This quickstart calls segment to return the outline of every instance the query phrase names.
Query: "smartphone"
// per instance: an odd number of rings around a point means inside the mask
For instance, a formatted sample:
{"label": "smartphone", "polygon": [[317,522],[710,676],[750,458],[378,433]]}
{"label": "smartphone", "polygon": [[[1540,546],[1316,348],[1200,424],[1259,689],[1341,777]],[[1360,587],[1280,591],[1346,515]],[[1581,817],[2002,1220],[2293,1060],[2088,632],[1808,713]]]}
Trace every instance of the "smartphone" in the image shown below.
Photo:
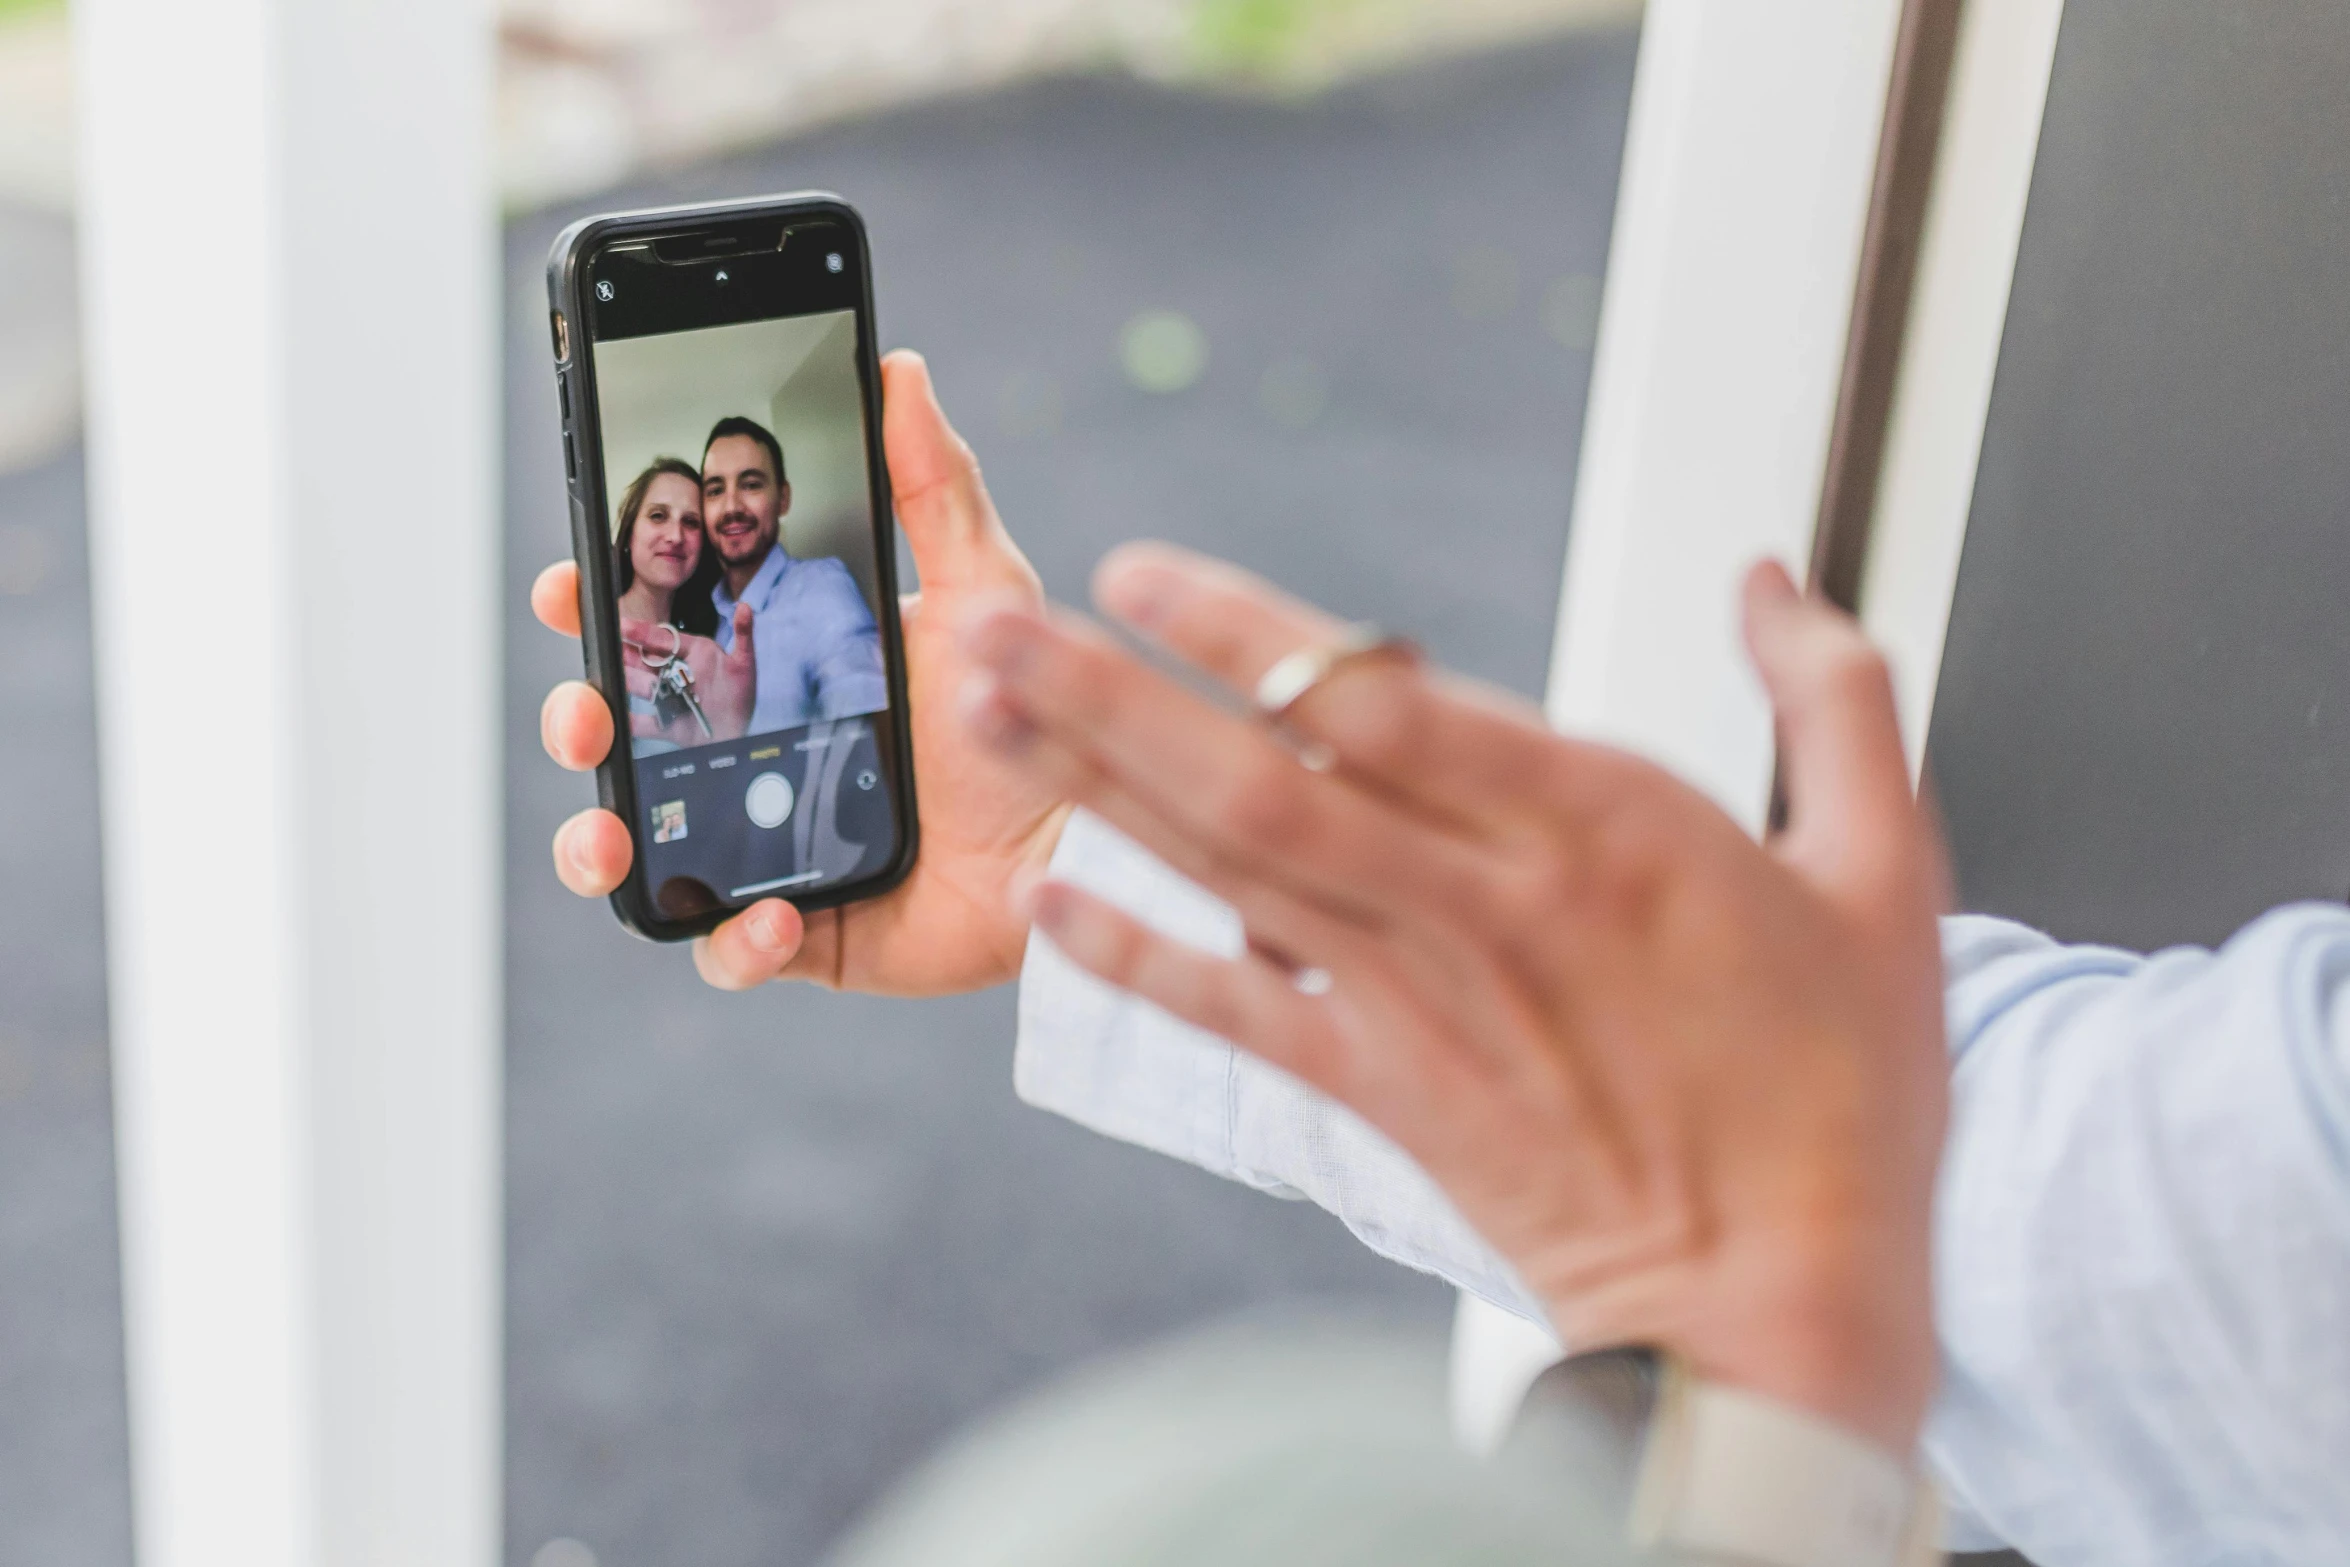
{"label": "smartphone", "polygon": [[600,801],[630,826],[635,850],[630,878],[611,898],[624,925],[654,940],[683,940],[772,895],[810,910],[882,894],[909,874],[918,848],[893,519],[880,440],[880,390],[866,230],[852,206],[825,193],[590,217],[564,231],[550,252],[548,283],[587,677],[611,706],[616,743],[597,776]]}

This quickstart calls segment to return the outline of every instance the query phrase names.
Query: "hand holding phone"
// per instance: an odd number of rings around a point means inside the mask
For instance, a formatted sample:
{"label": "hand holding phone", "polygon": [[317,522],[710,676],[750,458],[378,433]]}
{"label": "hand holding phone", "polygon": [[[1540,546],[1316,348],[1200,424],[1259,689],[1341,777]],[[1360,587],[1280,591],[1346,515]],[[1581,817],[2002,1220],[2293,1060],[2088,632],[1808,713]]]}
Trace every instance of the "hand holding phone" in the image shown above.
{"label": "hand holding phone", "polygon": [[[970,449],[949,425],[920,356],[900,350],[881,361],[883,443],[896,507],[923,589],[905,601],[902,615],[913,752],[920,759],[922,855],[905,881],[885,895],[805,916],[782,900],[768,899],[720,923],[696,946],[696,964],[712,985],[739,990],[782,976],[886,995],[934,995],[982,988],[1016,977],[1025,947],[1027,923],[1011,914],[1006,898],[1016,873],[1048,863],[1068,807],[1004,768],[971,740],[956,711],[971,670],[954,632],[969,606],[983,600],[1042,605],[1040,583],[995,511]],[[565,822],[552,844],[558,877],[580,896],[605,897],[627,878],[635,849],[627,825],[607,809],[588,809]],[[542,714],[542,734],[550,756],[568,768],[588,771],[603,762],[615,737],[611,708],[599,691],[573,680],[551,691]],[[532,590],[538,618],[560,633],[578,635],[578,576],[569,562],[548,567]]]}

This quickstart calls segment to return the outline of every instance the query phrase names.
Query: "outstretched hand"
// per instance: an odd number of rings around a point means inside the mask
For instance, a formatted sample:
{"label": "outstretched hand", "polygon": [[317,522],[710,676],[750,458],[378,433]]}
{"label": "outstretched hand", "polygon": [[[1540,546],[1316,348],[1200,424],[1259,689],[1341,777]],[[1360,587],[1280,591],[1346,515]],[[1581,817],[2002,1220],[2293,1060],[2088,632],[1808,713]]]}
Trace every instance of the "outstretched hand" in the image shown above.
{"label": "outstretched hand", "polygon": [[[1907,1452],[1934,1382],[1928,1231],[1946,1099],[1936,915],[1945,889],[1938,841],[1913,800],[1883,663],[1848,619],[1801,597],[1778,566],[1758,567],[1745,589],[1747,641],[1778,714],[1788,767],[1791,825],[1766,848],[1690,787],[1641,759],[1553,733],[1530,706],[1393,655],[1347,659],[1274,725],[1235,716],[1136,659],[1078,616],[985,605],[965,632],[979,673],[964,702],[969,723],[1037,788],[1085,804],[1237,907],[1250,940],[1235,958],[1187,948],[1077,887],[1047,881],[1026,894],[1038,927],[1083,968],[1249,1050],[1347,1103],[1409,1151],[1547,1304],[1564,1340],[1581,1348],[1642,1341],[1678,1350],[1703,1374],[1803,1405]],[[1095,580],[1102,608],[1243,697],[1286,654],[1342,644],[1344,626],[1234,569],[1162,546],[1117,551]],[[1301,742],[1333,762],[1326,772],[1301,764]]]}
{"label": "outstretched hand", "polygon": [[755,704],[757,650],[750,634],[755,614],[748,604],[735,606],[732,649],[722,649],[714,639],[683,633],[666,624],[620,617],[624,682],[630,697],[658,705],[659,677],[648,658],[681,660],[692,677],[690,688],[702,715],[701,723],[682,704],[665,718],[658,713],[630,713],[631,735],[661,739],[681,748],[745,735]]}
{"label": "outstretched hand", "polygon": [[[1041,606],[1039,580],[998,518],[970,449],[947,423],[921,357],[902,350],[883,359],[883,435],[897,514],[923,587],[902,601],[921,836],[920,855],[908,880],[884,896],[805,916],[783,899],[764,899],[696,942],[695,961],[709,983],[733,990],[788,976],[846,989],[909,995],[956,993],[1009,980],[1018,973],[1028,929],[1006,895],[1017,873],[1047,864],[1068,808],[1056,795],[993,757],[952,716],[954,696],[969,672],[953,628],[967,605],[980,599]],[[553,843],[556,874],[571,891],[589,897],[606,896],[627,878],[633,854],[628,828],[610,812],[589,808],[562,824]],[[594,768],[608,755],[614,738],[610,707],[592,686],[568,680],[551,691],[542,709],[542,739],[552,758],[575,771]],[[549,628],[576,637],[579,627],[577,568],[565,561],[543,571],[531,590],[533,610]],[[739,617],[735,649],[746,650],[750,640]]]}

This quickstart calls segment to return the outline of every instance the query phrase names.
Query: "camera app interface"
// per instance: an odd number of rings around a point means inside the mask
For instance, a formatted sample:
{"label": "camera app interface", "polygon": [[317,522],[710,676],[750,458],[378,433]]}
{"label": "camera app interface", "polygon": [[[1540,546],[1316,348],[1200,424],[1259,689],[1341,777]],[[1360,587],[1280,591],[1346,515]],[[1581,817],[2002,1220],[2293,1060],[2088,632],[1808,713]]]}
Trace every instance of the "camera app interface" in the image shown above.
{"label": "camera app interface", "polygon": [[756,308],[757,262],[687,269],[624,253],[599,260],[594,364],[609,510],[607,528],[627,684],[628,735],[649,884],[657,908],[671,918],[853,880],[886,867],[896,850],[892,782],[875,720],[889,705],[855,310],[837,309],[626,336],[628,293],[662,296],[638,321],[673,320],[701,298],[733,310]]}

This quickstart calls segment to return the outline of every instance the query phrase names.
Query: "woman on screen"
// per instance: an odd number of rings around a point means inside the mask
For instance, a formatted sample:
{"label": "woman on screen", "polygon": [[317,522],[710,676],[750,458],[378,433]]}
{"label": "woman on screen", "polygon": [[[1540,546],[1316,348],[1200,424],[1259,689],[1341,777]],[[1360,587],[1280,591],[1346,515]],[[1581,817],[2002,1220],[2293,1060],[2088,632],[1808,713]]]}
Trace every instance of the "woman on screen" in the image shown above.
{"label": "woman on screen", "polygon": [[721,650],[714,638],[718,623],[711,592],[721,567],[708,542],[701,512],[701,481],[698,469],[678,458],[656,458],[621,494],[615,540],[615,576],[629,692],[630,729],[639,755],[739,737],[746,732],[755,696],[755,643],[748,633],[752,613],[747,605],[737,607],[733,655]]}

